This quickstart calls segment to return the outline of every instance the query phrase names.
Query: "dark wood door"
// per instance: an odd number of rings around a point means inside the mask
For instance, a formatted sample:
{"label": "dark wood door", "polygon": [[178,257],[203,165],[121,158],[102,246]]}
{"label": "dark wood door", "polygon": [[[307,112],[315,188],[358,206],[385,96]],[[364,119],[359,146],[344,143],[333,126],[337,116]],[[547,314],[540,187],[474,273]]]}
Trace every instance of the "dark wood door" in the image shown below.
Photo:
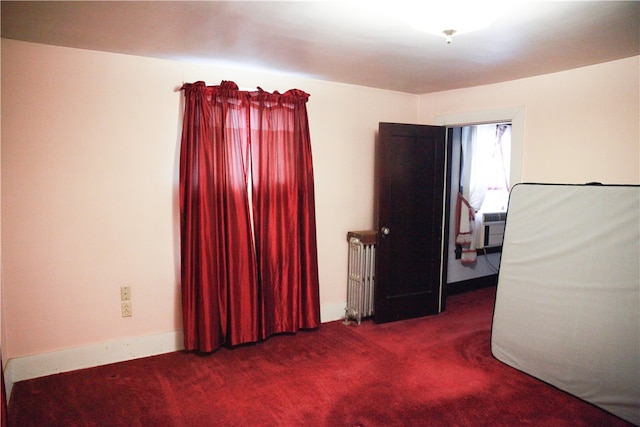
{"label": "dark wood door", "polygon": [[386,322],[439,313],[444,309],[443,285],[446,281],[446,250],[447,240],[444,235],[447,225],[448,211],[447,146],[444,127],[387,123],[379,123],[376,176],[377,184],[377,210],[378,240],[376,252],[376,270],[374,316],[375,322]]}

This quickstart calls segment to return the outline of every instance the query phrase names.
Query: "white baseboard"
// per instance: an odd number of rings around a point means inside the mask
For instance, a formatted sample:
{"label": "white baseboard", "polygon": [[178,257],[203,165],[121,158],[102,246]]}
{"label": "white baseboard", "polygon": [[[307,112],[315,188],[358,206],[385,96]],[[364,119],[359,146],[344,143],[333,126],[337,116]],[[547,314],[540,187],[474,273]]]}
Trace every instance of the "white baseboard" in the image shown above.
{"label": "white baseboard", "polygon": [[[170,332],[136,337],[125,338],[113,341],[97,343],[79,347],[9,359],[4,369],[7,396],[10,396],[14,383],[21,381],[54,374],[141,358],[182,350],[183,346],[183,331]],[[321,306],[321,323],[344,319],[345,302]]]}
{"label": "white baseboard", "polygon": [[136,337],[125,338],[113,341],[97,343],[85,346],[21,357],[8,359],[5,369],[5,382],[7,394],[10,397],[13,384],[19,381],[65,372],[125,361],[176,351],[183,349],[183,331],[170,332]]}
{"label": "white baseboard", "polygon": [[327,305],[321,306],[321,322],[324,323],[344,319],[346,303],[346,301],[343,302],[335,303]]}

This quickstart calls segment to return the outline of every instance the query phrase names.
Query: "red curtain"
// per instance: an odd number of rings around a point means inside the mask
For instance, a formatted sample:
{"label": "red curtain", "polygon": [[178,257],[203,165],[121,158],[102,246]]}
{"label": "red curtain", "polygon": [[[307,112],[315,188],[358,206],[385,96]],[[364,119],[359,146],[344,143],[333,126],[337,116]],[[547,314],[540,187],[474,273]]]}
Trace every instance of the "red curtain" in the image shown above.
{"label": "red curtain", "polygon": [[[310,142],[306,114],[307,93],[293,90],[284,94],[240,91],[233,82],[224,82],[219,86],[206,86],[204,82],[184,85],[185,105],[180,164],[181,266],[183,320],[186,349],[210,352],[222,346],[253,342],[279,332],[294,332],[301,328],[319,327],[319,294]],[[253,178],[252,192],[254,208],[250,211],[248,178],[251,174]]]}
{"label": "red curtain", "polygon": [[260,91],[251,95],[253,209],[261,294],[261,335],[265,337],[275,333],[295,331],[299,328],[315,328],[320,324],[313,169],[306,105],[308,94],[298,90],[291,90],[281,95]]}

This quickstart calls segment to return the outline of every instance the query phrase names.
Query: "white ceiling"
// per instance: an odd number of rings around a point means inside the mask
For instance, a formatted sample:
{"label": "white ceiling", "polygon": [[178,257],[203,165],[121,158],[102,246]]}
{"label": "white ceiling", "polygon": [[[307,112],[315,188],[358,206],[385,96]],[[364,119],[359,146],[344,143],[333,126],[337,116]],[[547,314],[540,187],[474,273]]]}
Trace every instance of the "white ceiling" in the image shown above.
{"label": "white ceiling", "polygon": [[281,72],[313,78],[419,94],[492,83],[554,72],[634,56],[640,54],[640,1],[512,1],[503,16],[488,29],[456,36],[449,46],[442,38],[415,30],[391,14],[376,12],[374,2],[284,1],[175,1],[171,2],[141,1],[21,2],[1,1],[1,37],[40,43],[177,60],[192,60]]}

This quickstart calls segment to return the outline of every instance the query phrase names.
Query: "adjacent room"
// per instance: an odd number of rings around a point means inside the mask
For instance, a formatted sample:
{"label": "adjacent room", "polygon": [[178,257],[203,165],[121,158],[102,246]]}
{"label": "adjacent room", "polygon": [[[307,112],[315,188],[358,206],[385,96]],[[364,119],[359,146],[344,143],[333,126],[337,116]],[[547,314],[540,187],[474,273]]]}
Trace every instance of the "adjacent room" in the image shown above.
{"label": "adjacent room", "polygon": [[[0,343],[2,367],[2,425],[366,425],[633,425],[639,418],[620,416],[500,362],[491,354],[491,332],[510,190],[520,183],[640,186],[640,2],[619,1],[450,2],[442,11],[434,1],[412,10],[414,2],[220,1],[131,2],[1,1],[1,76]],[[350,232],[374,235],[376,294],[367,314],[350,311]],[[472,15],[471,21],[445,21],[453,16]],[[405,151],[386,151],[390,140]],[[206,147],[205,140],[233,142]],[[413,142],[430,141],[426,151]],[[418,178],[399,179],[414,170]]]}

